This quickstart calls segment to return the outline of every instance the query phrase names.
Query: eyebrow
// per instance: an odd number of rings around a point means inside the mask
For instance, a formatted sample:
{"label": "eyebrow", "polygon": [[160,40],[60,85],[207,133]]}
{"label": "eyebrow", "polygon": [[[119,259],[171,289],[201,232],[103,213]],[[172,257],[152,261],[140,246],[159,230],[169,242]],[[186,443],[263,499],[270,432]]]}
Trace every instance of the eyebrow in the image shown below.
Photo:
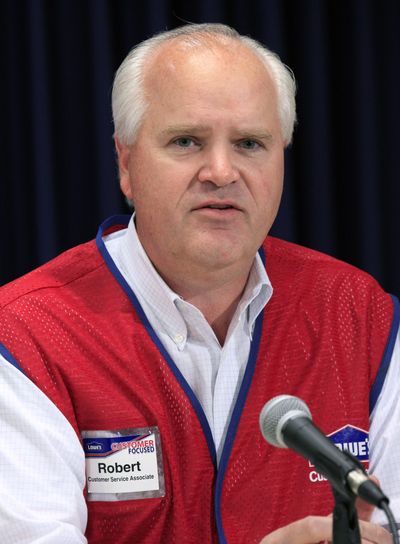
{"label": "eyebrow", "polygon": [[[180,125],[172,125],[161,131],[161,135],[164,136],[180,134],[187,134],[187,135],[199,133],[203,133],[210,132],[210,127],[206,125],[187,125],[184,124]],[[271,142],[273,141],[273,136],[270,132],[262,130],[256,129],[243,129],[236,132],[239,138],[248,139],[254,139],[254,138]]]}
{"label": "eyebrow", "polygon": [[273,141],[273,136],[270,132],[264,131],[260,131],[256,129],[254,130],[239,130],[238,133],[241,138],[246,139],[253,139],[255,138],[261,140],[265,140],[271,142]]}
{"label": "eyebrow", "polygon": [[182,134],[191,134],[197,132],[206,132],[210,130],[206,125],[187,125],[183,124],[181,125],[172,125],[161,131],[161,135]]}

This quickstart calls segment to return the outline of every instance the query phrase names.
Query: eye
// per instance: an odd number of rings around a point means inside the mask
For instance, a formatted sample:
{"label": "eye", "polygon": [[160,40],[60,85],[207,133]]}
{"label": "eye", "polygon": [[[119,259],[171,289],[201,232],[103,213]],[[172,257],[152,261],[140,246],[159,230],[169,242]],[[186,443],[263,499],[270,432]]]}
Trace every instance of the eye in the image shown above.
{"label": "eye", "polygon": [[255,140],[247,139],[246,139],[239,142],[239,146],[244,149],[247,150],[256,150],[262,146],[257,142]]}
{"label": "eye", "polygon": [[188,137],[179,137],[172,142],[179,147],[184,148],[189,148],[195,145],[195,143],[193,139]]}

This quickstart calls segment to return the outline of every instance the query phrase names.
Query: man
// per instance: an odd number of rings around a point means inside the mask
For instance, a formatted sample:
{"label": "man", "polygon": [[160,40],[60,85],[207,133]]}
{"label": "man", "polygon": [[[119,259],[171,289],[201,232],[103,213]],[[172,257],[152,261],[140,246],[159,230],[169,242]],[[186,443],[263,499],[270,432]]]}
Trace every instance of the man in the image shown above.
{"label": "man", "polygon": [[[276,215],[282,191],[284,147],[290,142],[294,121],[294,84],[289,72],[273,54],[222,25],[192,25],[152,38],[130,53],[118,71],[113,89],[113,109],[121,188],[136,210],[133,219],[111,219],[102,226],[96,241],[71,250],[31,274],[3,288],[0,296],[2,401],[2,429],[8,443],[1,448],[0,465],[4,467],[7,497],[1,499],[0,512],[5,542],[85,543],[133,542],[315,543],[332,538],[330,485],[296,454],[267,445],[258,430],[258,415],[266,400],[282,393],[298,395],[307,402],[318,424],[329,434],[346,430],[349,443],[357,439],[367,454],[370,393],[374,410],[371,425],[372,468],[386,487],[399,514],[399,476],[385,468],[397,439],[391,434],[399,408],[394,381],[399,370],[398,319],[394,303],[369,276],[324,255],[266,237]],[[361,529],[365,542],[390,543],[389,533],[370,521],[371,509],[360,504]]]}

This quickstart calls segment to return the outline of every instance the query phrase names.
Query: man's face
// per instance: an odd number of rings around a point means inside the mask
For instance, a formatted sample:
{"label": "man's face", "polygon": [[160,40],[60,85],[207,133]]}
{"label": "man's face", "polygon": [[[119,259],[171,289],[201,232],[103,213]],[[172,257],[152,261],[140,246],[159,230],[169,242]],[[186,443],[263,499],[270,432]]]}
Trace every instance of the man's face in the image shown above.
{"label": "man's face", "polygon": [[244,47],[233,42],[230,49],[216,46],[210,49],[183,49],[169,44],[153,60],[146,74],[146,88],[149,105],[134,145],[127,147],[118,145],[121,187],[125,195],[133,201],[136,212],[136,226],[141,243],[160,273],[167,276],[177,265],[187,274],[201,269],[216,270],[237,265],[249,266],[275,218],[281,197],[283,178],[283,143],[277,111],[275,90],[272,81],[260,61]]}

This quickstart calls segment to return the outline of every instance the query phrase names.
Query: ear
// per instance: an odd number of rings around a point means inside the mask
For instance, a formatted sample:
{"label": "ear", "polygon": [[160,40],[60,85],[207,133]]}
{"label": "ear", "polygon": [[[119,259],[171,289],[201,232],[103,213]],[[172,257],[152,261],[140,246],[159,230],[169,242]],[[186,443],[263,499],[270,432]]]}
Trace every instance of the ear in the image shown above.
{"label": "ear", "polygon": [[117,137],[115,137],[115,145],[117,154],[119,174],[120,186],[123,193],[129,202],[133,200],[132,195],[132,190],[130,182],[129,167],[131,148],[128,146],[121,143]]}

